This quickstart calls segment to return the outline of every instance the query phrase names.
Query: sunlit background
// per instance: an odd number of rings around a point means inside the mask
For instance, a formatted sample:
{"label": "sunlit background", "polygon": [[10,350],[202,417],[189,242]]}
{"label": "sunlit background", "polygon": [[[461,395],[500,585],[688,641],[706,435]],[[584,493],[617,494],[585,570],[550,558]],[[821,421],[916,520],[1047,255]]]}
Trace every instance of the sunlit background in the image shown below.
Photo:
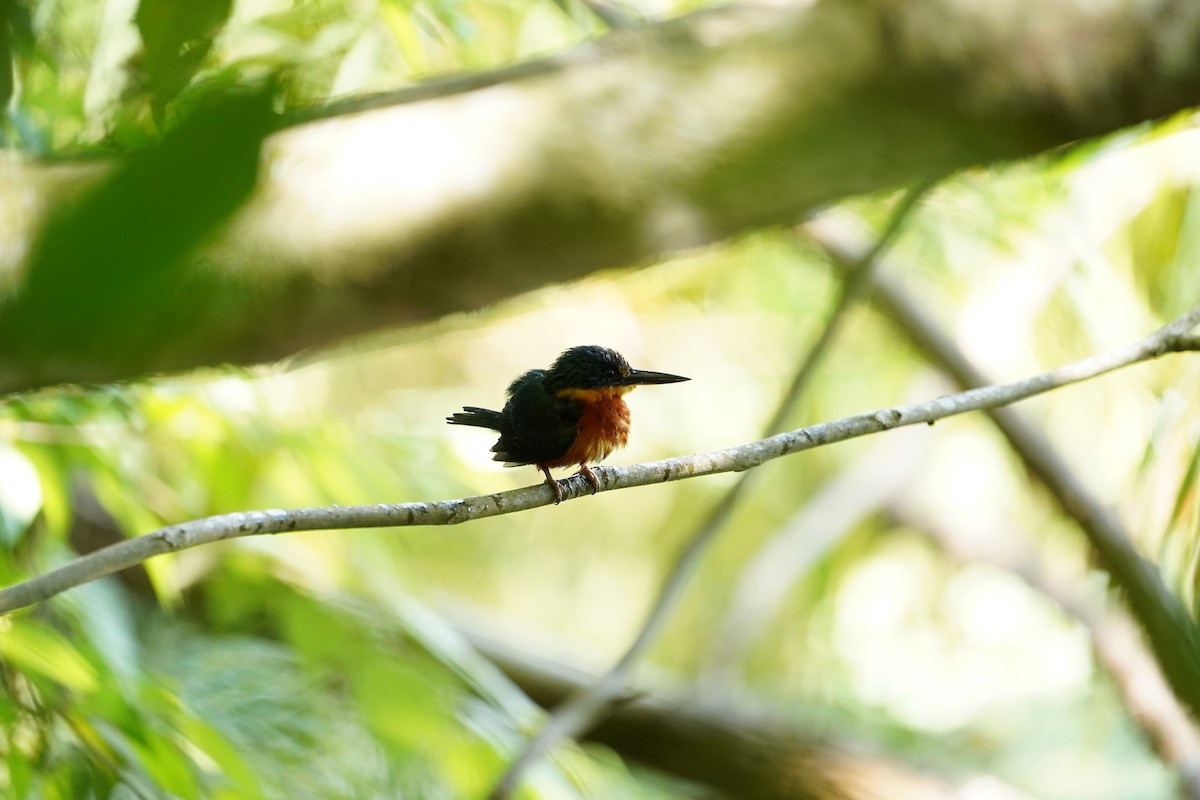
{"label": "sunlit background", "polygon": [[[676,554],[737,478],[727,475],[627,490],[454,527],[310,533],[240,539],[146,562],[145,574],[83,586],[53,600],[43,610],[0,618],[0,787],[12,797],[481,797],[540,717],[517,688],[465,644],[464,634],[599,673],[634,637]],[[352,341],[335,352],[303,352],[286,363],[12,397],[0,407],[0,578],[7,585],[116,538],[207,515],[249,509],[447,499],[538,483],[534,467],[507,469],[490,460],[491,433],[442,422],[463,404],[499,408],[509,381],[577,343],[607,344],[642,368],[689,375],[691,382],[634,391],[631,444],[609,460],[625,464],[726,447],[758,438],[837,299],[840,274],[801,230],[763,231],[661,263],[550,287],[477,312]],[[1011,569],[961,553],[986,552],[1040,564],[1043,579],[1095,609],[1113,604],[1077,530],[984,418],[976,414],[771,461],[703,562],[638,678],[655,692],[721,708],[767,707],[780,722],[959,779],[990,774],[1035,798],[1172,798],[1176,779],[1144,739],[1077,620]],[[936,187],[916,209],[882,266],[994,381],[1019,379],[1137,339],[1191,307],[1200,285],[1200,131],[1183,118],[1029,162],[960,174]],[[504,65],[597,36],[604,26],[573,0],[238,2],[185,90],[286,67],[294,105],[397,87],[429,75]],[[1118,515],[1193,611],[1197,601],[1195,462],[1200,429],[1195,358],[1180,355],[1052,393],[1020,407],[1052,440],[1080,480]],[[153,93],[127,68],[139,47],[132,0],[32,3],[16,101],[5,129],[10,146],[41,155],[120,151],[154,136]],[[950,379],[867,300],[856,305],[786,424],[795,427],[955,391]],[[524,798],[703,798],[706,789],[650,772],[599,745],[568,745],[531,774]],[[878,234],[900,196],[863,197],[829,213],[853,214]],[[655,2],[628,8],[651,17],[681,13],[695,4]]]}

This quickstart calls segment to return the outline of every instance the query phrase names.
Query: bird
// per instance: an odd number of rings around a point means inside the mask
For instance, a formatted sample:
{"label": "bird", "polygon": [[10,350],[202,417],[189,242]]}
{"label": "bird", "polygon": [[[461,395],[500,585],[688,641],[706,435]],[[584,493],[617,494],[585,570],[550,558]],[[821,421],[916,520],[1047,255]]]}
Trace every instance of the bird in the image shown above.
{"label": "bird", "polygon": [[579,345],[563,351],[548,369],[532,369],[517,377],[506,390],[507,400],[500,411],[470,405],[445,418],[449,424],[479,427],[496,431],[501,435],[491,450],[494,460],[511,467],[533,465],[541,471],[553,491],[556,505],[562,501],[562,488],[550,473],[550,469],[575,465],[597,493],[601,484],[588,463],[598,463],[627,443],[632,415],[622,397],[638,385],[655,385],[689,381],[688,377],[632,368],[616,350],[596,345]]}

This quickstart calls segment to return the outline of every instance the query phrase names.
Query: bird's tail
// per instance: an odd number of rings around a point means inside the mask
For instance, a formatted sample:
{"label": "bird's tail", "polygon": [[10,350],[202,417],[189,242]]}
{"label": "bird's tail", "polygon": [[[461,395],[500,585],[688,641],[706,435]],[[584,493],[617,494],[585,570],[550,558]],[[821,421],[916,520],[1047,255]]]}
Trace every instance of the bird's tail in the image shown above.
{"label": "bird's tail", "polygon": [[501,424],[501,412],[478,407],[463,407],[463,412],[459,412],[447,417],[446,421],[451,424],[481,427],[499,431]]}

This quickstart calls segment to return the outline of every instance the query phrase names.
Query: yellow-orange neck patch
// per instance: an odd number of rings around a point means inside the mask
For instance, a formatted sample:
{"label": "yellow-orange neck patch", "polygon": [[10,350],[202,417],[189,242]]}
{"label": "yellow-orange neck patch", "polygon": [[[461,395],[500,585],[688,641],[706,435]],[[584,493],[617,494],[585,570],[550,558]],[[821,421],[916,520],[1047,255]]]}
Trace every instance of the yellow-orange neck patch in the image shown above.
{"label": "yellow-orange neck patch", "polygon": [[616,386],[596,389],[590,389],[568,388],[557,391],[554,396],[561,398],[576,400],[588,403],[601,402],[610,398],[622,396],[632,390],[635,386]]}

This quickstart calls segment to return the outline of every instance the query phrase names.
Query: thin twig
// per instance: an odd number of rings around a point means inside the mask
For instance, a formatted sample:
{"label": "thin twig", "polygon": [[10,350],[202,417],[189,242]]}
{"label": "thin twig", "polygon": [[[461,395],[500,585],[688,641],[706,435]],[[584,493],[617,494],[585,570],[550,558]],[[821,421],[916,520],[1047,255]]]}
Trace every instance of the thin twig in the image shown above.
{"label": "thin twig", "polygon": [[[650,485],[708,475],[749,470],[777,458],[903,426],[930,424],[956,415],[1000,407],[1171,353],[1200,350],[1200,341],[1187,335],[1200,321],[1200,306],[1177,320],[1133,344],[1009,384],[983,387],[918,403],[887,408],[802,428],[735,447],[624,467],[599,467],[594,470],[604,491]],[[239,512],[209,517],[169,526],[73,560],[45,574],[0,590],[0,615],[42,601],[68,589],[134,565],[160,554],[178,551],[213,542],[245,536],[305,531],[457,524],[554,504],[554,491],[544,483],[510,491],[456,500]],[[560,481],[564,501],[592,495],[592,487],[581,475]],[[1144,569],[1154,568],[1134,553]]]}
{"label": "thin twig", "polygon": [[775,413],[765,427],[764,436],[778,433],[794,408],[825,353],[838,333],[848,312],[870,287],[881,255],[892,245],[910,216],[936,182],[928,181],[907,191],[892,212],[886,226],[868,249],[846,266],[838,298],[826,321],[816,342],[811,345],[805,358],[780,402]]}
{"label": "thin twig", "polygon": [[[812,345],[806,358],[797,371],[776,412],[766,427],[764,435],[774,434],[781,428],[798,401],[822,356],[831,344],[849,310],[871,286],[880,256],[894,241],[908,217],[936,182],[929,181],[908,191],[890,217],[886,227],[869,248],[843,270],[842,289],[817,341]],[[736,619],[739,605],[735,598],[725,618],[725,633],[716,635],[710,648],[711,662],[708,678],[714,681],[720,675],[728,676],[735,652],[749,644],[752,635],[745,629],[734,635],[739,642],[724,650],[724,641]],[[730,506],[757,473],[746,473],[722,501]],[[719,506],[699,531],[702,535],[712,526],[722,524],[728,517]],[[790,523],[781,536],[789,538],[805,534]],[[796,519],[806,519],[805,511],[801,509]],[[768,544],[762,550],[770,549],[772,545]]]}
{"label": "thin twig", "polygon": [[[1030,471],[1045,487],[1067,515],[1075,521],[1095,551],[1100,565],[1108,572],[1146,636],[1174,694],[1195,715],[1200,716],[1200,635],[1190,614],[1164,584],[1156,567],[1138,554],[1118,517],[1087,490],[1044,434],[1013,409],[994,406],[986,412]],[[877,279],[872,301],[929,358],[947,372],[962,389],[986,385],[988,380],[895,280],[883,275]],[[835,265],[849,268],[868,245],[865,235],[846,218],[828,215],[804,227],[805,237],[823,247]],[[1167,328],[1176,328],[1173,344],[1181,349],[1195,349],[1198,337],[1182,329],[1189,319],[1195,319],[1196,310]]]}

